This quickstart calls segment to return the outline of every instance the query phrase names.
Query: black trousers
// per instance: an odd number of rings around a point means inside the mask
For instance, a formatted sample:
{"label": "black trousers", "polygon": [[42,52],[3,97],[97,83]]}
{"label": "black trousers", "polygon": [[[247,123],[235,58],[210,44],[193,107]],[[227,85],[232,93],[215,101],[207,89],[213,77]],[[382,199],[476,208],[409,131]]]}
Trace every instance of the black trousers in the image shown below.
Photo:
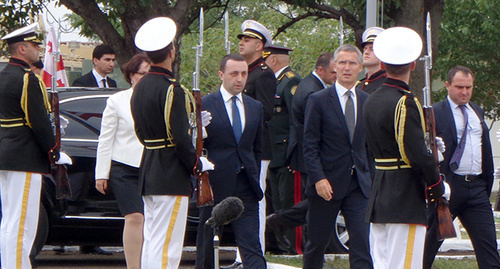
{"label": "black trousers", "polygon": [[[259,209],[257,197],[250,185],[245,173],[243,172],[238,174],[237,181],[238,179],[237,189],[233,195],[243,200],[244,210],[241,216],[229,224],[233,231],[241,256],[244,268],[253,269],[266,269],[266,262],[262,252],[259,236]],[[214,231],[212,227],[204,224],[211,215],[213,207],[202,207],[199,211],[200,222],[198,228],[197,240],[196,269],[209,269],[214,268],[214,256],[213,239]]]}
{"label": "black trousers", "polygon": [[334,232],[335,220],[339,211],[342,210],[346,222],[346,226],[349,236],[349,252],[350,268],[372,268],[372,261],[370,253],[369,240],[369,223],[365,222],[366,208],[369,200],[364,196],[360,188],[355,173],[352,179],[349,193],[342,200],[333,200],[327,201],[318,196],[311,196],[308,198],[309,202],[309,206],[307,218],[307,241],[304,252],[303,265],[303,269],[319,269],[323,268],[324,254],[331,237]]}
{"label": "black trousers", "polygon": [[[471,181],[466,181],[464,176],[455,175],[451,180],[447,179],[451,188],[450,211],[454,218],[458,217],[469,235],[475,252],[479,268],[500,268],[500,259],[497,249],[496,232],[493,214],[487,191],[487,184],[483,179],[478,179]],[[426,240],[424,254],[424,268],[430,269],[438,250],[443,242],[437,240],[437,228],[436,223],[435,210],[428,210],[429,227],[426,236]]]}

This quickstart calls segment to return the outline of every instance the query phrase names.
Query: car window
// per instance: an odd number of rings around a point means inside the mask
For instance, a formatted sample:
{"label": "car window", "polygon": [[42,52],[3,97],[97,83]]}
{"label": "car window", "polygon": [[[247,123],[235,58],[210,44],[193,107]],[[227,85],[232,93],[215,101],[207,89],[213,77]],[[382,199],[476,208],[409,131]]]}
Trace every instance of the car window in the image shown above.
{"label": "car window", "polygon": [[90,139],[97,140],[98,138],[103,111],[105,107],[107,99],[110,95],[89,95],[85,96],[78,96],[65,99],[60,101],[60,114],[69,120],[68,126],[64,131],[63,139]]}

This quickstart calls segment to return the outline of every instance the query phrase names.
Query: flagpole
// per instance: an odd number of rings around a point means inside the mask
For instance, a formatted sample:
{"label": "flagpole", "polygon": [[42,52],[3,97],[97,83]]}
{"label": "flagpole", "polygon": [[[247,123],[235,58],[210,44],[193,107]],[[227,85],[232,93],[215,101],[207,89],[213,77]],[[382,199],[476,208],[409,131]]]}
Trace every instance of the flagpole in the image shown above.
{"label": "flagpole", "polygon": [[[51,88],[53,91],[57,91],[57,66],[59,59],[59,45],[60,27],[58,27],[56,31],[58,32],[54,31],[55,38],[54,36],[54,41],[52,45],[52,51],[51,53],[53,57],[52,75],[51,80]],[[59,25],[60,22],[58,22],[58,26]]]}

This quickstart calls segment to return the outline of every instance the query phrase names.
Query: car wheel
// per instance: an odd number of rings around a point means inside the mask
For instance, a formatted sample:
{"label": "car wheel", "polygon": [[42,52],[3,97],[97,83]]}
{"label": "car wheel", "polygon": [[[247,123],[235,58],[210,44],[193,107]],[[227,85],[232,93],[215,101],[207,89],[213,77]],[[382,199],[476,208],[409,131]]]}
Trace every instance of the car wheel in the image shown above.
{"label": "car wheel", "polygon": [[48,237],[49,229],[49,223],[48,214],[46,210],[44,205],[41,203],[40,205],[39,220],[37,232],[32,249],[30,255],[30,259],[33,266],[35,263],[35,258],[41,251]]}
{"label": "car wheel", "polygon": [[341,212],[339,212],[336,219],[335,224],[335,232],[330,240],[330,243],[328,247],[328,253],[333,253],[337,254],[344,253],[348,253],[348,246],[349,236],[346,227],[344,218]]}

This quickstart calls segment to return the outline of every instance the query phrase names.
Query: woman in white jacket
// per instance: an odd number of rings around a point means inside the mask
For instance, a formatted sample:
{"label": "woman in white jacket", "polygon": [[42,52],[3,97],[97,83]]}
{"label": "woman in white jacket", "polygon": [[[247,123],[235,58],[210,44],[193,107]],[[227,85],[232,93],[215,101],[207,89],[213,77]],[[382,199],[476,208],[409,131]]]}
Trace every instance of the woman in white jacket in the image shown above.
{"label": "woman in white jacket", "polygon": [[97,155],[95,176],[96,180],[96,189],[105,195],[109,187],[114,193],[121,213],[125,218],[123,237],[124,250],[127,268],[140,268],[140,262],[143,239],[143,225],[144,221],[143,204],[138,185],[138,174],[143,150],[143,146],[139,141],[135,133],[133,120],[130,105],[130,100],[134,87],[148,71],[151,65],[149,59],[143,54],[136,54],[122,68],[126,80],[133,86],[129,89],[119,92],[109,97],[102,118]]}

